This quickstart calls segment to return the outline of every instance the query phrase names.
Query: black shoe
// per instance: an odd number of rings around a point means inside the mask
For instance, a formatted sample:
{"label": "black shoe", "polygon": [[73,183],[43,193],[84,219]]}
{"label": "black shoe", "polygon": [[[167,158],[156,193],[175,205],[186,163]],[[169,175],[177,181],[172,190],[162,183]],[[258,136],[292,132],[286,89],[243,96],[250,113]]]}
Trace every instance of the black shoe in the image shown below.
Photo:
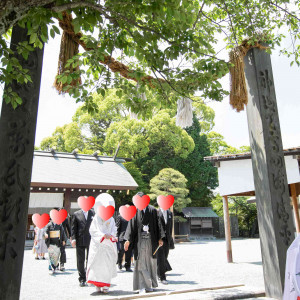
{"label": "black shoe", "polygon": [[81,281],[79,285],[81,286],[79,287],[85,287],[86,285],[87,284],[83,281]]}
{"label": "black shoe", "polygon": [[119,271],[120,270],[122,270],[122,264],[118,264]]}
{"label": "black shoe", "polygon": [[130,268],[126,268],[126,272],[133,272]]}
{"label": "black shoe", "polygon": [[62,262],[60,265],[60,271],[64,272],[65,270],[64,264]]}
{"label": "black shoe", "polygon": [[35,260],[39,260],[39,258],[37,257],[35,257]]}
{"label": "black shoe", "polygon": [[44,257],[41,259],[45,260],[47,258]]}

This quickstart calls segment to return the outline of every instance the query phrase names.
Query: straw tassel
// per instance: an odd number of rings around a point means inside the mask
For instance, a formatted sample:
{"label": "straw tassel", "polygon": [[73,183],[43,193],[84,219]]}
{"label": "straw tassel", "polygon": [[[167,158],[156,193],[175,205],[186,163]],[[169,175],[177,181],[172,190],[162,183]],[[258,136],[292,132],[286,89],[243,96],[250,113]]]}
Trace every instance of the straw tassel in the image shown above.
{"label": "straw tassel", "polygon": [[[75,40],[73,36],[74,32],[74,28],[72,24],[72,16],[66,12],[63,12],[63,19],[59,22],[61,27],[63,28],[63,32],[61,40],[57,74],[54,83],[54,87],[58,90],[59,94],[64,93],[69,91],[63,90],[65,86],[69,85],[73,86],[77,86],[81,84],[81,78],[73,79],[71,83],[67,83],[58,82],[57,76],[63,74],[67,70],[69,70],[71,75],[74,72],[79,70],[79,66],[73,68],[71,64],[67,69],[65,66],[68,60],[79,53],[79,44]],[[80,38],[82,34],[78,34],[78,38]]]}
{"label": "straw tassel", "polygon": [[232,50],[229,55],[230,59],[230,63],[234,66],[231,66],[229,70],[230,72],[230,103],[233,108],[238,112],[243,111],[246,104],[247,106],[248,100],[248,95],[245,77],[244,68],[244,58],[248,51],[253,48],[258,48],[265,51],[268,47],[263,46],[257,42],[253,45],[249,45],[248,40],[244,40],[241,44]]}

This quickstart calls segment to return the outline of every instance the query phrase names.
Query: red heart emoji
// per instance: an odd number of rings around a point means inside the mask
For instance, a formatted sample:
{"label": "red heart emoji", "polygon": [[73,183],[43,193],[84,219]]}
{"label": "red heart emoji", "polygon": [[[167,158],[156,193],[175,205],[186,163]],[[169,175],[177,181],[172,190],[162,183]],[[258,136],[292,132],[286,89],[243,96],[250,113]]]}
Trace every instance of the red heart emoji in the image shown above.
{"label": "red heart emoji", "polygon": [[64,209],[60,209],[62,210],[58,211],[54,209],[53,208],[50,212],[50,216],[54,223],[58,224],[59,225],[66,219],[68,214],[66,210]]}
{"label": "red heart emoji", "polygon": [[112,217],[115,211],[115,208],[114,207],[110,205],[111,206],[104,207],[106,206],[99,206],[97,212],[100,217],[105,221],[106,221]]}
{"label": "red heart emoji", "polygon": [[150,202],[150,197],[147,195],[145,195],[141,197],[139,195],[135,195],[133,198],[133,202],[136,207],[140,210],[142,210],[148,206]]}
{"label": "red heart emoji", "polygon": [[174,203],[174,197],[171,195],[165,196],[161,195],[157,197],[157,202],[160,207],[165,210],[169,209]]}
{"label": "red heart emoji", "polygon": [[80,208],[86,212],[88,211],[94,206],[95,202],[95,198],[91,196],[87,197],[86,196],[82,196],[78,198],[77,202]]}
{"label": "red heart emoji", "polygon": [[50,217],[49,215],[45,213],[42,215],[41,216],[37,213],[36,213],[32,216],[32,220],[35,225],[40,229],[44,228],[49,222]]}
{"label": "red heart emoji", "polygon": [[136,214],[137,209],[136,208],[135,206],[121,206],[119,209],[120,214],[124,219],[128,221],[133,218]]}

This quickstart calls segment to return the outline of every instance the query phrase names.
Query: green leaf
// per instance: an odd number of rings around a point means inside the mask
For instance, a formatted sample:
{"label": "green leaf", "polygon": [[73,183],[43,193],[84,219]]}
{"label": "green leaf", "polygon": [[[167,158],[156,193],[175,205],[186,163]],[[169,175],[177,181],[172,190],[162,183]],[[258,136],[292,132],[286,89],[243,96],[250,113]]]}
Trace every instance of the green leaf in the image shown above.
{"label": "green leaf", "polygon": [[52,27],[57,34],[60,34],[60,31],[58,27],[54,25]]}
{"label": "green leaf", "polygon": [[37,38],[37,33],[33,33],[30,37],[29,43],[32,44],[34,44],[36,42]]}
{"label": "green leaf", "polygon": [[70,84],[71,84],[71,83],[73,79],[71,75],[70,74],[67,78],[67,83]]}
{"label": "green leaf", "polygon": [[77,34],[79,31],[80,33],[80,25],[78,19],[74,19],[73,24],[74,28],[74,32]]}
{"label": "green leaf", "polygon": [[16,100],[17,103],[21,105],[22,103],[22,99],[19,97],[17,97]]}
{"label": "green leaf", "polygon": [[63,76],[61,79],[61,83],[64,84],[67,82],[68,78],[68,76]]}
{"label": "green leaf", "polygon": [[50,35],[53,39],[55,36],[55,32],[53,28],[51,28],[50,31]]}

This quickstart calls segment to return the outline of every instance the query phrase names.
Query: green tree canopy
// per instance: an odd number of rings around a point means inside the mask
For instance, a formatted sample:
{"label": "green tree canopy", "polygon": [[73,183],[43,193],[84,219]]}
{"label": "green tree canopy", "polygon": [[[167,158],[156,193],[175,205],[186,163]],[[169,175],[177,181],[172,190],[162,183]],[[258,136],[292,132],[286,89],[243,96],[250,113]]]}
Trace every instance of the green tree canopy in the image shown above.
{"label": "green tree canopy", "polygon": [[170,117],[169,113],[165,110],[161,110],[151,119],[145,121],[132,119],[125,119],[119,122],[116,122],[111,125],[107,131],[104,147],[106,151],[110,151],[116,148],[117,144],[122,140],[122,148],[119,155],[136,158],[145,157],[150,150],[150,145],[157,144],[161,142],[174,151],[175,154],[185,158],[194,148],[194,141],[186,132],[186,131],[175,125],[175,119]]}
{"label": "green tree canopy", "polygon": [[150,150],[147,155],[136,159],[136,164],[141,170],[144,175],[145,181],[149,182],[151,178],[157,175],[159,171],[165,168],[173,168],[181,172],[185,176],[188,181],[186,186],[189,190],[189,196],[192,201],[190,205],[195,206],[210,206],[210,202],[213,197],[212,191],[217,185],[217,170],[208,161],[204,161],[204,156],[210,156],[211,154],[208,141],[205,134],[200,135],[201,129],[200,124],[195,114],[193,120],[193,125],[185,130],[188,135],[193,139],[195,146],[192,152],[189,153],[187,157],[182,157],[175,153],[173,149],[168,146],[163,140],[158,143],[152,144],[149,148]]}
{"label": "green tree canopy", "polygon": [[160,195],[166,196],[169,195],[173,195],[175,199],[174,204],[174,208],[179,212],[190,203],[191,200],[187,197],[189,191],[186,187],[187,180],[183,174],[178,171],[171,168],[165,168],[160,171],[158,175],[151,179],[150,184],[151,189],[150,190],[151,194],[150,195],[151,199],[156,199]]}
{"label": "green tree canopy", "polygon": [[76,122],[72,122],[61,127],[57,127],[51,137],[47,137],[42,140],[40,146],[41,150],[49,150],[53,148],[60,152],[71,152],[75,149],[78,149],[82,153],[87,153],[85,146],[84,140],[79,127]]}
{"label": "green tree canopy", "polygon": [[193,125],[186,129],[187,133],[193,138],[195,145],[194,151],[190,153],[187,158],[181,158],[177,160],[176,169],[183,173],[188,180],[187,187],[189,190],[189,196],[192,200],[190,206],[197,206],[206,207],[211,205],[211,200],[213,197],[212,191],[216,188],[218,184],[217,171],[215,167],[213,167],[211,163],[207,161],[204,161],[204,157],[209,156],[212,154],[209,143],[205,134],[200,135],[201,129],[200,124],[198,120],[194,114]]}
{"label": "green tree canopy", "polygon": [[[220,57],[217,47],[218,40],[224,39],[226,48],[232,48],[246,38],[250,38],[249,44],[259,40],[270,43],[271,48],[280,43],[285,34],[291,36],[294,47],[290,49],[281,48],[282,52],[293,57],[298,64],[300,49],[297,43],[300,36],[299,0],[293,3],[283,0],[273,2],[268,0],[238,1],[234,0],[220,1],[178,0],[112,1],[84,0],[80,1],[64,0],[3,0],[0,4],[1,63],[0,82],[9,84],[16,79],[21,85],[31,80],[27,70],[24,70],[8,48],[8,42],[3,36],[18,22],[20,26],[27,28],[30,40],[19,45],[17,52],[26,59],[35,46],[42,48],[49,38],[61,33],[55,22],[62,19],[65,11],[73,15],[72,23],[74,31],[71,35],[83,48],[83,52],[70,59],[67,63],[75,72],[66,72],[59,77],[59,81],[69,85],[66,90],[79,101],[84,101],[89,112],[97,108],[92,101],[92,92],[105,93],[106,88],[114,86],[124,93],[137,87],[135,82],[139,82],[139,89],[153,89],[157,94],[159,106],[167,109],[171,102],[175,103],[178,97],[184,95],[190,97],[200,90],[204,98],[221,101],[226,93],[218,80],[228,73],[229,63]],[[8,87],[4,99],[16,107],[22,100]],[[71,82],[81,75],[84,80],[79,87],[70,87]],[[129,106],[140,107],[140,100],[132,99]],[[82,70],[75,70],[79,65]]]}
{"label": "green tree canopy", "polygon": [[216,132],[212,131],[211,131],[207,133],[206,137],[207,137],[212,155],[217,155],[234,154],[238,153],[249,152],[251,151],[250,146],[242,146],[239,148],[234,147],[227,144],[222,135]]}

